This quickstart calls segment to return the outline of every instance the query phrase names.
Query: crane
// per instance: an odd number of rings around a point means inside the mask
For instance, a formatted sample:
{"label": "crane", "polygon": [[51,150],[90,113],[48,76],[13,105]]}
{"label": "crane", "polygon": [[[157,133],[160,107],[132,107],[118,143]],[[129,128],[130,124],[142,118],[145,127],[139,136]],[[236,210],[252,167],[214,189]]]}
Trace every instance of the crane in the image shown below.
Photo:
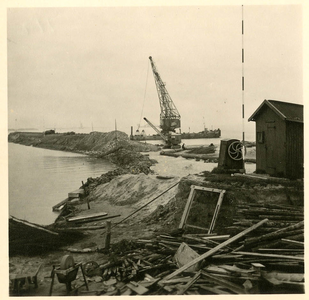
{"label": "crane", "polygon": [[148,119],[144,117],[144,120],[158,133],[162,138],[165,142],[168,142],[168,140],[167,136],[163,135],[160,131],[161,130],[158,130],[156,126],[151,123]]}
{"label": "crane", "polygon": [[[181,141],[181,134],[176,133],[175,129],[180,128],[180,121],[181,117],[166,88],[164,83],[161,78],[158,72],[155,64],[151,56],[149,58],[151,65],[158,95],[160,104],[161,111],[160,116],[160,128],[162,129],[161,133],[166,137],[165,141],[166,141],[168,147],[176,147],[180,145]],[[144,118],[150,126],[154,126],[145,118]]]}

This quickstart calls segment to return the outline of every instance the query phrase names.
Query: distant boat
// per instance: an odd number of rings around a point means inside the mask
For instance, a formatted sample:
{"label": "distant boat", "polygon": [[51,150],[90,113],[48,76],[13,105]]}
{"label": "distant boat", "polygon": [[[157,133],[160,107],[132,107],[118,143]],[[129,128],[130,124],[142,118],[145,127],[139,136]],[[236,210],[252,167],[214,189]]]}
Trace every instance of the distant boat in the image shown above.
{"label": "distant boat", "polygon": [[[181,139],[193,139],[212,138],[220,138],[221,136],[221,130],[219,129],[209,130],[206,128],[205,130],[197,133],[181,133]],[[153,140],[162,140],[162,138],[159,134],[147,135],[136,132],[136,134],[135,135],[131,135],[130,138],[132,140],[140,141]]]}

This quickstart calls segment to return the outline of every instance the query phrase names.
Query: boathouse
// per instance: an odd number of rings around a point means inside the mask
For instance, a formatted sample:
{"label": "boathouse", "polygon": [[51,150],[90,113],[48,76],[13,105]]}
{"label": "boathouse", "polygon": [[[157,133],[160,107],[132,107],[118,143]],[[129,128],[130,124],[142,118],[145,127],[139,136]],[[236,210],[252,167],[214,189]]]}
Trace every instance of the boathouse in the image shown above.
{"label": "boathouse", "polygon": [[284,177],[294,179],[299,178],[303,178],[304,150],[304,132],[303,109],[303,105],[273,100],[264,100],[247,121],[256,121],[256,169],[257,173],[266,173],[272,176]]}

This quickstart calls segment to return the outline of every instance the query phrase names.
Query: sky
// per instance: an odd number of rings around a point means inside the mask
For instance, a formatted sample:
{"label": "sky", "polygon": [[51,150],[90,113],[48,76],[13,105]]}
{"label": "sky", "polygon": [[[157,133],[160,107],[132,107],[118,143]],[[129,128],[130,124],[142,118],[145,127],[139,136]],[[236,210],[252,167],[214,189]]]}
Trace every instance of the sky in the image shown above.
{"label": "sky", "polygon": [[245,131],[253,133],[256,123],[247,121],[265,98],[303,104],[303,50],[302,5],[243,5],[244,31],[243,42],[245,54],[244,66],[241,62],[242,40],[241,24],[242,20],[242,9],[240,5],[205,5],[117,7],[89,7],[7,8],[7,56],[8,128],[16,129],[21,128],[56,129],[82,126],[105,132],[114,130],[116,119],[117,129],[129,134],[131,126],[136,130],[139,125],[150,134],[155,132],[149,127],[145,127],[144,117],[159,126],[160,105],[149,60],[152,57],[171,97],[181,116],[182,132],[200,132],[205,127],[211,129],[220,128],[223,133],[233,131],[241,138],[242,126],[242,93],[241,80],[243,66],[245,81]]}

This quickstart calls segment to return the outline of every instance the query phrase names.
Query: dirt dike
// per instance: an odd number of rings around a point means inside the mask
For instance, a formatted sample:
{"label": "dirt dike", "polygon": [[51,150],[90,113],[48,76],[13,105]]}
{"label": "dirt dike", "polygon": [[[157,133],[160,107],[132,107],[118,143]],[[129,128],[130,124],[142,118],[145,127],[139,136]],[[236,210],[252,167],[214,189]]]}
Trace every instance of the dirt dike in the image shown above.
{"label": "dirt dike", "polygon": [[8,141],[14,143],[54,150],[66,151],[84,154],[106,159],[116,164],[121,167],[143,162],[150,161],[147,157],[140,154],[139,152],[143,152],[156,151],[161,150],[157,146],[145,143],[135,141],[131,141],[126,133],[119,131],[106,132],[108,133],[98,132],[92,132],[89,134],[72,134],[71,132],[65,133],[47,134],[32,132],[14,132],[9,134]]}

